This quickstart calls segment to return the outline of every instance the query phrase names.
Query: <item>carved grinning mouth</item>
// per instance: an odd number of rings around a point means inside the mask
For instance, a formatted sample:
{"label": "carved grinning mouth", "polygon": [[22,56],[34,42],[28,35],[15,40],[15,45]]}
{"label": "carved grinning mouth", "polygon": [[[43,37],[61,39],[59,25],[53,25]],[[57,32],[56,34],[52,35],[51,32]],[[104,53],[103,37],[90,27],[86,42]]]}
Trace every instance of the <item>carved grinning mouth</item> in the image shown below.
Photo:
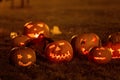
{"label": "carved grinning mouth", "polygon": [[71,55],[69,51],[68,50],[66,54],[59,55],[59,54],[50,53],[49,57],[50,56],[52,59],[60,59],[58,60],[69,58]]}
{"label": "carved grinning mouth", "polygon": [[17,63],[22,66],[29,66],[29,65],[33,63],[31,61],[27,63],[26,64],[20,61]]}
{"label": "carved grinning mouth", "polygon": [[103,57],[94,57],[95,60],[105,60],[107,58]]}

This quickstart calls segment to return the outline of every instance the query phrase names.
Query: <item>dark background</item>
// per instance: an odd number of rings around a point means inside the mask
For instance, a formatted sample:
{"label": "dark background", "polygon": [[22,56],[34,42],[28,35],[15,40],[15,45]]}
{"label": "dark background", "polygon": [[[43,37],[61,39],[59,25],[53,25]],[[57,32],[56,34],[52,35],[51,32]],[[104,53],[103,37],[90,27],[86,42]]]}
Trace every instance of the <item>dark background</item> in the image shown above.
{"label": "dark background", "polygon": [[83,33],[92,32],[96,33],[101,39],[103,43],[106,41],[109,34],[120,31],[120,1],[118,0],[30,0],[30,6],[25,7],[23,8],[19,8],[20,2],[19,0],[15,0],[15,7],[11,9],[11,1],[9,0],[3,0],[0,4],[0,80],[120,80],[120,60],[110,60],[112,61],[106,64],[101,64],[101,65],[91,62],[86,59],[74,56],[73,60],[71,62],[58,64],[49,62],[42,59],[37,59],[37,61],[36,65],[32,66],[33,67],[23,68],[17,67],[10,64],[8,59],[10,48],[11,50],[11,40],[9,36],[12,31],[18,32],[22,34],[24,24],[29,21],[42,21],[46,23],[50,28],[51,29],[55,26],[59,26],[60,30],[62,31],[62,35],[55,35],[51,34],[51,38],[55,39],[53,40],[57,40],[64,39],[70,41],[71,37],[75,34],[79,34]]}

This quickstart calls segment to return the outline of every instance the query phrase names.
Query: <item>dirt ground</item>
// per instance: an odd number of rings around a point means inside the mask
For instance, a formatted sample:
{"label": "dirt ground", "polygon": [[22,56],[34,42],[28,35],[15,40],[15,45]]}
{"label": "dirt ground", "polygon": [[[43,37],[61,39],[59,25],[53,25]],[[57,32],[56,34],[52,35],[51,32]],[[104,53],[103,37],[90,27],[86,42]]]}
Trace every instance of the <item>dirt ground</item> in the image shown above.
{"label": "dirt ground", "polygon": [[46,0],[35,0],[30,2],[30,6],[26,8],[26,7],[22,9],[17,7],[13,9],[10,8],[10,2],[9,0],[4,2],[0,2],[0,80],[52,80],[120,80],[120,60],[111,60],[109,63],[100,65],[87,60],[86,58],[82,58],[75,55],[71,62],[58,64],[56,63],[52,63],[39,57],[38,56],[37,61],[35,65],[30,67],[24,68],[14,66],[9,63],[9,54],[10,50],[12,47],[11,40],[9,36],[10,32],[14,31],[17,32],[22,33],[24,24],[29,21],[42,21],[48,24],[49,28],[52,29],[54,25],[55,26],[59,26],[60,30],[62,31],[62,35],[56,35],[50,34],[51,38],[55,40],[65,39],[66,40],[70,42],[72,36],[76,34],[80,34],[90,32],[96,33],[101,39],[102,43],[106,42],[107,39],[109,34],[120,31],[120,1],[118,0],[66,0],[50,0],[52,1]]}

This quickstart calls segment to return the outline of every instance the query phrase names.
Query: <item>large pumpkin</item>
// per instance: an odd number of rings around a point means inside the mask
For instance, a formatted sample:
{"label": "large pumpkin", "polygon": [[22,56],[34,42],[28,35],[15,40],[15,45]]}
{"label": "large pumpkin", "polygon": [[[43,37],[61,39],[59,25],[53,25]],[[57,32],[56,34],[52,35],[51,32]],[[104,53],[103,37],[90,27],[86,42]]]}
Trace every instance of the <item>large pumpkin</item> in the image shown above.
{"label": "large pumpkin", "polygon": [[25,46],[27,41],[30,39],[30,38],[24,35],[19,35],[21,36],[18,36],[14,38],[13,37],[12,43],[13,41],[12,45],[15,46]]}
{"label": "large pumpkin", "polygon": [[24,29],[24,34],[31,38],[39,38],[37,37],[41,34],[44,34],[47,38],[49,35],[49,29],[48,25],[42,22],[29,22],[25,24]]}
{"label": "large pumpkin", "polygon": [[99,36],[94,33],[86,33],[78,35],[75,39],[75,50],[80,54],[87,55],[92,48],[96,46],[99,46],[100,44],[100,40]]}
{"label": "large pumpkin", "polygon": [[89,59],[95,62],[100,64],[107,63],[111,60],[111,53],[109,49],[108,48],[100,47],[94,47],[90,52],[88,58],[89,56]]}
{"label": "large pumpkin", "polygon": [[105,47],[109,48],[111,52],[112,58],[113,59],[120,59],[120,43],[116,43],[108,42],[106,46],[105,44]]}
{"label": "large pumpkin", "polygon": [[10,57],[9,58],[11,63],[17,66],[19,66],[26,67],[31,65],[35,63],[36,61],[36,55],[34,51],[30,48],[26,47],[17,47],[13,48],[10,52]]}
{"label": "large pumpkin", "polygon": [[120,32],[116,32],[111,34],[110,34],[108,38],[109,42],[116,43],[120,43]]}
{"label": "large pumpkin", "polygon": [[48,44],[45,50],[46,55],[49,60],[55,62],[63,62],[70,61],[72,59],[73,55],[73,51],[72,47],[69,42],[68,42],[65,40],[60,40],[58,41],[53,42],[49,44]]}

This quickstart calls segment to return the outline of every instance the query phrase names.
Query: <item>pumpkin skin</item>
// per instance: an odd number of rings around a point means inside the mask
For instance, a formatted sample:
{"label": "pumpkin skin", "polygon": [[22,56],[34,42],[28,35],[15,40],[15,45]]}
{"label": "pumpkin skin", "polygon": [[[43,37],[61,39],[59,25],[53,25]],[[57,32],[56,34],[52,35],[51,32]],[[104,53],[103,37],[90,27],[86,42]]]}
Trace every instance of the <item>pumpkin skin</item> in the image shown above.
{"label": "pumpkin skin", "polygon": [[108,48],[100,47],[94,47],[90,52],[88,58],[89,56],[89,59],[99,64],[104,64],[109,62],[110,61],[112,56],[111,57],[111,52]]}
{"label": "pumpkin skin", "polygon": [[48,44],[45,50],[46,55],[49,60],[53,62],[59,62],[57,63],[62,62],[67,62],[71,60],[73,56],[73,51],[72,47],[69,42],[68,42],[65,40],[60,40],[58,41],[53,42],[49,44]]}
{"label": "pumpkin skin", "polygon": [[108,38],[109,42],[112,42],[113,44],[116,43],[120,43],[120,32],[116,32],[111,34],[110,34]]}
{"label": "pumpkin skin", "polygon": [[12,45],[17,47],[21,46],[25,46],[27,41],[30,39],[30,38],[24,35],[21,35],[16,37],[12,40],[13,44]]}
{"label": "pumpkin skin", "polygon": [[76,39],[75,40],[75,49],[78,54],[87,55],[93,47],[99,46],[100,44],[100,40],[99,36],[94,33],[86,33],[78,35]]}
{"label": "pumpkin skin", "polygon": [[120,43],[115,43],[109,42],[104,46],[110,49],[112,57],[112,59],[120,59]]}
{"label": "pumpkin skin", "polygon": [[16,66],[18,66],[25,67],[30,66],[36,62],[36,55],[34,51],[30,48],[26,47],[17,47],[13,48],[10,52],[10,57],[9,55],[10,63],[11,63]]}
{"label": "pumpkin skin", "polygon": [[25,24],[24,29],[24,35],[26,35],[31,38],[39,38],[37,37],[41,34],[44,34],[47,38],[49,35],[49,29],[48,25],[42,22],[29,22]]}
{"label": "pumpkin skin", "polygon": [[50,38],[48,38],[43,35],[44,34],[40,34],[38,38],[31,39],[26,42],[26,46],[31,48],[35,51],[37,55],[44,57],[45,57],[44,51],[46,46],[48,45],[46,44],[50,44],[48,43],[55,42]]}

